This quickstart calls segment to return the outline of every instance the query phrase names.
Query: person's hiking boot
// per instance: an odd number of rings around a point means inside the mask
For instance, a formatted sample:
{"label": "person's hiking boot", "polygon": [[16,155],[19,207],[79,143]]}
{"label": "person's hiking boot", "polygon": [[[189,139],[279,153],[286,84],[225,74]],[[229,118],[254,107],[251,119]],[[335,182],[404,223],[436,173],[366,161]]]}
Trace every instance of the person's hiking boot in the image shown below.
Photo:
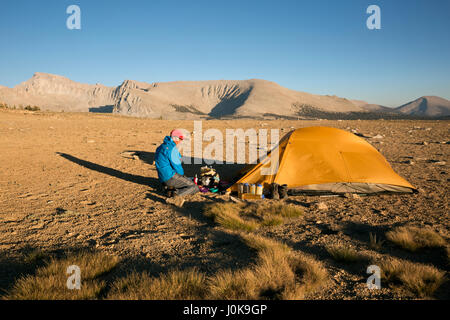
{"label": "person's hiking boot", "polygon": [[183,197],[174,195],[176,196],[174,196],[170,198],[166,198],[166,203],[168,203],[176,206],[181,208],[183,205],[185,201],[185,199]]}
{"label": "person's hiking boot", "polygon": [[276,183],[272,183],[272,199],[278,200],[279,198],[280,200],[280,198],[278,190],[279,185]]}
{"label": "person's hiking boot", "polygon": [[167,186],[168,185],[163,185],[162,188],[163,193],[168,197],[171,198],[169,197],[173,197],[177,194],[175,193],[176,189],[175,188]]}
{"label": "person's hiking boot", "polygon": [[171,198],[175,196],[175,194],[174,190],[169,189],[167,190],[166,191],[166,196],[169,198]]}
{"label": "person's hiking boot", "polygon": [[284,199],[288,197],[287,192],[288,191],[287,184],[283,184],[278,187],[278,191],[280,199]]}

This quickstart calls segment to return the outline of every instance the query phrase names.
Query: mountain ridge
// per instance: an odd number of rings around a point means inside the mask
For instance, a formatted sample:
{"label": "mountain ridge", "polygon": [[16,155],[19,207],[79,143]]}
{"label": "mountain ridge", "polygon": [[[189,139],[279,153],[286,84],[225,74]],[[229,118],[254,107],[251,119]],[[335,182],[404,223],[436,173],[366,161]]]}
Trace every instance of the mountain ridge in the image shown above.
{"label": "mountain ridge", "polygon": [[396,111],[406,114],[419,116],[438,117],[446,116],[450,116],[450,101],[440,97],[434,96],[422,96],[422,97],[402,105],[396,108]]}
{"label": "mountain ridge", "polygon": [[[117,87],[110,87],[100,84],[83,84],[63,76],[39,72],[36,72],[31,78],[11,88],[0,86],[0,101],[9,105],[38,105],[42,110],[84,112],[110,112],[130,116],[173,119],[217,118],[228,117],[263,117],[267,115],[286,117],[302,117],[302,110],[315,110],[320,114],[363,113],[381,113],[407,115],[411,113],[415,115],[435,117],[441,114],[448,115],[450,108],[445,105],[450,101],[437,97],[432,97],[429,112],[424,111],[423,102],[408,106],[411,102],[396,108],[390,108],[358,100],[354,100],[328,95],[316,95],[300,91],[291,90],[271,81],[260,79],[236,80],[213,80],[158,82],[150,83],[126,79]],[[436,100],[445,107],[434,107]],[[422,104],[420,108],[415,105]]]}

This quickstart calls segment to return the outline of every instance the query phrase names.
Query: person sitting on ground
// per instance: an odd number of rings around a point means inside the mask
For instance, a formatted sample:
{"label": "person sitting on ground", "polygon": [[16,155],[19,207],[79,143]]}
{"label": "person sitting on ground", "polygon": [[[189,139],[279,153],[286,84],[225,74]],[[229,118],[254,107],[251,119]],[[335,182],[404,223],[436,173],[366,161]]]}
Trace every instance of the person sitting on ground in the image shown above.
{"label": "person sitting on ground", "polygon": [[197,193],[199,190],[196,184],[184,175],[184,171],[181,162],[181,155],[176,146],[184,139],[182,132],[178,128],[171,131],[170,136],[166,136],[162,144],[156,149],[155,158],[155,164],[158,174],[159,181],[166,187],[174,189],[174,197],[170,197],[166,199],[166,202],[173,204],[180,207],[184,204],[184,200],[183,196]]}

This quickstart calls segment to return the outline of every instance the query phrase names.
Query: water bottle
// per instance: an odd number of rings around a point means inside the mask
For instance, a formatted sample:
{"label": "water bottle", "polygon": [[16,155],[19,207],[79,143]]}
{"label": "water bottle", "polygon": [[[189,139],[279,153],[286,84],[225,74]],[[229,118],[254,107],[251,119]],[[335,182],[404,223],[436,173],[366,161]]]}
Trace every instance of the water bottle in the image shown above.
{"label": "water bottle", "polygon": [[260,184],[258,184],[256,188],[256,194],[258,195],[262,195],[263,193],[263,186]]}

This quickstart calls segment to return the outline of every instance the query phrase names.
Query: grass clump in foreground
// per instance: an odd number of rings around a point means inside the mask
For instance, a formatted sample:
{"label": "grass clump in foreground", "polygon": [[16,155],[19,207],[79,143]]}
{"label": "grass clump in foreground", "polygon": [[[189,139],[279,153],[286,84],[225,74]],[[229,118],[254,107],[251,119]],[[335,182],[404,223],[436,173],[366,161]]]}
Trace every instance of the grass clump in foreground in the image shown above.
{"label": "grass clump in foreground", "polygon": [[263,205],[262,203],[256,205],[256,212],[258,216],[266,216],[264,215],[273,216],[277,216],[285,218],[294,218],[299,217],[303,215],[303,211],[297,207],[292,205],[282,204],[277,204]]}
{"label": "grass clump in foreground", "polygon": [[437,233],[427,228],[421,228],[408,226],[406,227],[398,227],[386,233],[386,238],[390,241],[402,248],[412,252],[425,248],[431,248],[442,247],[446,245],[446,241]]}
{"label": "grass clump in foreground", "polygon": [[421,298],[427,298],[432,297],[433,293],[446,281],[445,273],[432,266],[409,262],[410,261],[403,261],[396,259],[389,259],[379,265],[381,270],[382,281],[386,281],[393,289],[403,290]]}
{"label": "grass clump in foreground", "polygon": [[182,300],[205,299],[207,294],[206,277],[195,268],[190,270],[182,271],[174,270],[162,275],[159,277],[152,277],[147,273],[133,273],[124,278],[118,280],[113,284],[112,289],[107,299],[121,299],[138,300],[142,299],[151,300]]}
{"label": "grass clump in foreground", "polygon": [[232,203],[223,203],[207,205],[204,210],[204,215],[211,218],[216,222],[226,228],[235,231],[243,231],[250,232],[262,227],[271,227],[283,224],[290,219],[302,216],[303,211],[296,206],[283,204],[273,204],[267,205],[262,202],[257,203],[244,204]]}
{"label": "grass clump in foreground", "polygon": [[[34,275],[28,275],[17,280],[13,287],[3,298],[17,300],[21,299],[32,300],[70,299],[97,299],[101,297],[102,292],[106,286],[105,282],[100,280],[99,277],[112,270],[118,263],[118,258],[100,253],[93,253],[83,252],[75,255],[58,260],[54,258],[48,260],[45,265],[37,269]],[[67,268],[72,265],[79,266],[81,273],[81,286],[80,290],[70,290],[67,286],[67,281],[70,276],[67,272]]]}
{"label": "grass clump in foreground", "polygon": [[211,282],[211,297],[214,299],[302,299],[307,294],[317,289],[325,284],[328,278],[327,273],[321,263],[306,255],[298,253],[294,253],[289,247],[281,243],[256,235],[242,235],[245,242],[258,251],[258,259],[255,265],[243,270],[234,273],[230,271],[217,275]]}
{"label": "grass clump in foreground", "polygon": [[229,270],[222,271],[212,276],[208,277],[195,269],[184,271],[172,271],[158,278],[152,277],[145,273],[141,274],[133,273],[124,279],[120,279],[113,285],[113,289],[107,297],[113,299],[244,299],[301,299],[308,293],[322,286],[328,278],[325,270],[319,262],[307,256],[293,253],[289,247],[278,242],[255,235],[242,234],[244,241],[258,252],[258,258],[256,263],[244,269],[235,271]]}
{"label": "grass clump in foreground", "polygon": [[[306,255],[294,252],[284,244],[258,235],[241,233],[240,235],[247,244],[257,252],[258,256],[255,263],[243,269],[237,270],[224,270],[208,277],[197,269],[181,270],[173,270],[155,277],[150,276],[147,272],[140,273],[134,272],[124,277],[110,278],[108,282],[99,278],[114,268],[118,262],[118,258],[98,253],[83,253],[57,260],[52,258],[45,266],[37,269],[36,274],[18,279],[12,289],[2,298],[7,299],[130,299],[171,300],[214,299],[301,299],[322,286],[327,282],[328,274],[321,263]],[[67,288],[67,280],[69,276],[66,271],[69,265],[76,265],[80,267],[81,273],[81,290],[71,290]]]}
{"label": "grass clump in foreground", "polygon": [[[260,236],[248,233],[260,227],[274,225],[301,214],[301,210],[279,206],[267,206],[263,208],[258,204],[243,205],[230,203],[207,206],[204,213],[226,228],[233,230],[240,230],[238,234],[258,255],[255,263],[241,270],[225,270],[209,276],[195,269],[170,271],[155,278],[146,273],[134,272],[122,278],[118,278],[108,285],[97,277],[112,269],[118,262],[116,258],[107,258],[99,254],[87,254],[61,260],[52,260],[44,267],[38,270],[35,276],[19,279],[6,298],[13,299],[175,299],[183,300],[188,299],[302,299],[309,293],[324,285],[328,279],[328,275],[322,264],[309,256],[294,252],[285,244]],[[67,277],[65,269],[72,264],[78,265],[82,271],[82,281],[81,290],[69,290],[66,286]]]}
{"label": "grass clump in foreground", "polygon": [[258,228],[259,224],[255,221],[250,219],[245,219],[238,213],[243,209],[243,205],[241,205],[234,203],[223,203],[219,204],[213,204],[206,206],[204,211],[204,215],[211,218],[216,222],[226,228],[232,230],[241,230],[249,232],[254,230]]}
{"label": "grass clump in foreground", "polygon": [[49,262],[50,256],[46,253],[40,250],[36,249],[28,253],[23,259],[24,263],[29,265],[35,268]]}
{"label": "grass clump in foreground", "polygon": [[333,257],[333,259],[339,262],[350,263],[354,263],[363,260],[363,256],[354,249],[350,247],[343,245],[332,245],[326,248],[328,253]]}

